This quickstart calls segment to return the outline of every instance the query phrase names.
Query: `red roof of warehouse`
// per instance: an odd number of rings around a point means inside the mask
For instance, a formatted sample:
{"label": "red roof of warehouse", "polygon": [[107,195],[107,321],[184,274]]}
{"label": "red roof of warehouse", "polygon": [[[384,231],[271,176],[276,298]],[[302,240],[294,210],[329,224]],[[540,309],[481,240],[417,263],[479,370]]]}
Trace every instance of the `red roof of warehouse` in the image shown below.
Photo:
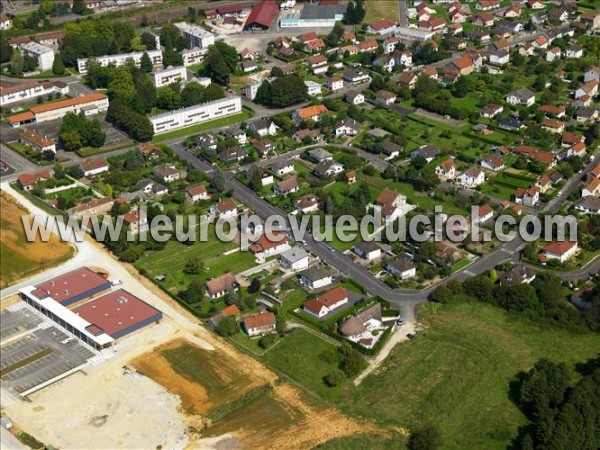
{"label": "red roof of warehouse", "polygon": [[245,24],[245,27],[255,24],[263,26],[266,28],[270,27],[273,21],[279,10],[279,8],[276,2],[272,0],[265,0],[260,3],[253,8]]}
{"label": "red roof of warehouse", "polygon": [[106,333],[111,336],[116,335],[125,329],[161,314],[160,311],[123,289],[119,289],[85,304],[74,309],[72,311],[93,325],[100,328]]}
{"label": "red roof of warehouse", "polygon": [[71,299],[87,292],[105,285],[108,290],[110,283],[104,278],[87,267],[82,267],[39,284],[35,286],[37,288],[31,293],[38,298],[42,299],[49,296],[59,303],[67,303]]}

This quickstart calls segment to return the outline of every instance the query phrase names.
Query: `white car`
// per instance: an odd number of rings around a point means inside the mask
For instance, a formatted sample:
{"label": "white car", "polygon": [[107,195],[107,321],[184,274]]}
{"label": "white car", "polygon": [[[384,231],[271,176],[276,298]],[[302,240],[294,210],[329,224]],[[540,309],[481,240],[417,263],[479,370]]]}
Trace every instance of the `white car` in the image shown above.
{"label": "white car", "polygon": [[123,284],[122,280],[118,279],[113,279],[115,280],[111,280],[111,286],[117,286]]}

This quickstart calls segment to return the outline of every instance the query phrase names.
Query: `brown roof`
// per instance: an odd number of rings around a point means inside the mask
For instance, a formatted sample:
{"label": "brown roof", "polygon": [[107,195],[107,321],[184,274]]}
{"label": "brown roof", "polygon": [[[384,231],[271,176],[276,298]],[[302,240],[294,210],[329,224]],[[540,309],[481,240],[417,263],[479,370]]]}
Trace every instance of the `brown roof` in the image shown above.
{"label": "brown roof", "polygon": [[298,186],[297,181],[295,176],[282,180],[277,185],[280,191],[285,193],[286,192],[290,191]]}
{"label": "brown roof", "polygon": [[189,196],[193,197],[207,193],[207,190],[205,186],[201,184],[195,184],[197,185],[188,186],[185,191]]}
{"label": "brown roof", "polygon": [[552,128],[564,128],[565,124],[564,122],[553,119],[548,118],[544,118],[543,122],[543,126],[549,127]]}
{"label": "brown roof", "polygon": [[35,184],[39,180],[47,180],[53,178],[53,173],[49,170],[44,170],[39,172],[33,173],[23,173],[18,177],[18,181],[21,186],[27,186]]}
{"label": "brown roof", "polygon": [[214,295],[224,291],[227,291],[234,287],[237,283],[234,273],[228,272],[227,273],[206,282],[206,288],[210,294]]}
{"label": "brown roof", "polygon": [[54,144],[53,140],[41,135],[36,130],[26,129],[20,133],[20,137],[30,142],[39,147],[46,147],[50,146]]}
{"label": "brown roof", "polygon": [[458,68],[461,70],[464,69],[468,68],[472,66],[472,61],[467,58],[462,57],[464,58],[459,58],[455,60],[453,60],[453,64]]}
{"label": "brown roof", "polygon": [[550,105],[543,105],[538,109],[542,112],[557,115],[561,114],[565,112],[565,108],[563,107],[556,106]]}
{"label": "brown roof", "polygon": [[562,142],[566,144],[571,144],[573,145],[577,143],[581,143],[583,139],[583,135],[570,132],[565,132],[562,137]]}
{"label": "brown roof", "polygon": [[564,254],[577,244],[577,242],[569,241],[553,241],[544,248],[544,251],[547,252],[560,255]]}
{"label": "brown roof", "polygon": [[343,287],[339,286],[322,294],[314,299],[308,301],[303,304],[303,307],[317,313],[324,307],[330,308],[331,307],[344,299],[347,299],[349,295],[347,291]]}
{"label": "brown roof", "polygon": [[237,208],[235,202],[231,199],[228,199],[221,201],[216,204],[216,207],[219,212],[225,212],[233,210]]}
{"label": "brown roof", "polygon": [[246,329],[250,329],[257,328],[265,326],[274,325],[276,324],[276,316],[272,313],[263,313],[265,314],[260,314],[249,316],[244,319],[244,324]]}
{"label": "brown roof", "polygon": [[378,31],[388,28],[390,28],[396,25],[396,22],[392,20],[388,19],[381,19],[379,20],[374,22],[368,25],[373,29],[373,30]]}
{"label": "brown roof", "polygon": [[319,199],[316,195],[312,194],[307,194],[297,199],[295,203],[297,206],[303,209],[312,206],[317,203],[318,203]]}
{"label": "brown roof", "polygon": [[105,198],[94,199],[86,203],[71,208],[69,212],[72,214],[78,213],[97,208],[97,207],[110,204],[112,205],[115,201],[110,197],[103,197]]}
{"label": "brown roof", "polygon": [[377,304],[346,320],[340,327],[341,333],[347,336],[358,335],[365,331],[365,324],[368,320],[373,319],[382,320],[382,309],[381,304],[377,303]]}
{"label": "brown roof", "polygon": [[99,157],[95,158],[89,158],[81,161],[80,165],[83,170],[87,172],[88,171],[95,170],[103,167],[107,167],[109,165],[105,157]]}

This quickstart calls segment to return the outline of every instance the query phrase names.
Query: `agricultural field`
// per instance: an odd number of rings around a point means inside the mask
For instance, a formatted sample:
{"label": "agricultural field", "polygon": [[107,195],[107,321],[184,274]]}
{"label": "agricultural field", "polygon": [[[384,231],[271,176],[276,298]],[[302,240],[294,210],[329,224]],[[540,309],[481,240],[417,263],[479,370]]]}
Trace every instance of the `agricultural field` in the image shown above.
{"label": "agricultural field", "polygon": [[53,234],[49,242],[42,242],[39,238],[34,242],[27,242],[20,217],[29,213],[19,205],[13,198],[5,192],[1,192],[0,205],[0,258],[2,262],[0,274],[0,287],[3,288],[19,280],[66,261],[72,257],[73,249],[69,244],[59,241],[58,237]]}
{"label": "agricultural field", "polygon": [[385,369],[366,378],[361,385],[347,391],[340,402],[342,411],[376,421],[381,425],[413,427],[428,420],[433,420],[443,434],[444,449],[478,448],[505,449],[516,435],[518,427],[528,422],[511,399],[511,386],[520,372],[530,369],[537,360],[543,357],[564,362],[573,370],[576,364],[597,356],[599,348],[597,335],[590,333],[577,333],[550,327],[542,329],[536,324],[520,319],[492,306],[480,303],[456,300],[444,306],[434,305],[421,311],[420,318],[424,328],[413,341],[396,347],[386,360]]}

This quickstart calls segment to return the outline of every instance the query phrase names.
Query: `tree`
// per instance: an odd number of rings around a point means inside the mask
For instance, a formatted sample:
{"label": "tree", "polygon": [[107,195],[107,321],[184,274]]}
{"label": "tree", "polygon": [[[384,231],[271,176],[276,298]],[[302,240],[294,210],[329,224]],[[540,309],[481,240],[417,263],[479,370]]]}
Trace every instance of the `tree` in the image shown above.
{"label": "tree", "polygon": [[231,72],[222,55],[216,51],[210,51],[216,46],[212,45],[209,49],[208,53],[205,59],[205,74],[210,77],[213,82],[223,85],[228,85]]}
{"label": "tree", "polygon": [[222,88],[218,84],[211,83],[204,89],[201,102],[209,102],[221,99],[225,97],[225,94]]}
{"label": "tree", "polygon": [[426,424],[411,433],[407,447],[411,450],[434,450],[440,448],[442,444],[441,434],[438,428],[431,424]]}
{"label": "tree", "polygon": [[200,258],[196,257],[190,257],[186,262],[183,269],[183,273],[190,275],[196,275],[201,274],[204,270],[204,263]]}
{"label": "tree", "polygon": [[17,50],[18,51],[14,51],[10,59],[10,69],[12,74],[20,78],[23,74],[24,66],[24,60],[21,52]]}
{"label": "tree", "polygon": [[183,295],[184,300],[189,304],[197,303],[201,301],[204,297],[204,284],[199,280],[195,279],[191,281]]}
{"label": "tree", "polygon": [[274,334],[267,334],[259,339],[258,343],[261,348],[265,349],[269,348],[276,342],[277,338],[278,337]]}
{"label": "tree", "polygon": [[147,32],[145,32],[140,35],[140,38],[141,44],[145,46],[146,50],[156,50],[156,38],[154,34]]}
{"label": "tree", "polygon": [[61,133],[59,135],[59,141],[63,148],[67,151],[75,151],[81,148],[82,146],[79,135],[72,131]]}
{"label": "tree", "polygon": [[83,15],[87,8],[86,7],[84,0],[74,0],[72,4],[72,11],[74,14]]}
{"label": "tree", "polygon": [[52,67],[52,71],[54,75],[63,75],[65,72],[65,67],[62,58],[60,54],[56,54],[55,57]]}
{"label": "tree", "polygon": [[276,323],[276,330],[279,335],[283,337],[286,334],[287,330],[287,320],[285,315],[286,314],[281,311],[280,311],[277,316]]}
{"label": "tree", "polygon": [[151,73],[153,69],[153,65],[151,60],[147,52],[144,52],[141,58],[140,63],[140,70],[145,73]]}
{"label": "tree", "polygon": [[297,75],[293,74],[277,78],[272,83],[265,79],[257,91],[255,102],[267,106],[281,108],[304,102],[308,99],[308,95],[307,88],[302,78]]}
{"label": "tree", "polygon": [[219,323],[217,329],[218,333],[222,336],[231,336],[237,333],[239,329],[237,322],[234,316],[227,316],[222,318]]}
{"label": "tree", "polygon": [[261,287],[261,282],[259,278],[257,277],[253,277],[255,278],[252,278],[251,282],[248,288],[248,292],[251,293],[255,293],[260,291]]}
{"label": "tree", "polygon": [[326,375],[324,379],[325,383],[326,384],[331,387],[333,387],[337,386],[342,383],[345,377],[345,376],[344,372],[338,369],[335,369],[327,375]]}
{"label": "tree", "polygon": [[555,363],[545,359],[540,359],[526,375],[522,383],[520,390],[520,398],[525,412],[534,418],[540,418],[547,414],[549,409],[555,408],[563,402],[567,388],[569,387],[570,381],[569,371],[564,363]]}
{"label": "tree", "polygon": [[447,303],[453,295],[451,289],[444,285],[443,285],[436,288],[432,293],[430,297],[431,300],[438,303]]}
{"label": "tree", "polygon": [[3,63],[9,62],[13,53],[13,49],[6,38],[2,37],[1,39],[0,37],[0,62]]}
{"label": "tree", "polygon": [[341,368],[348,377],[353,377],[357,375],[366,367],[366,363],[363,357],[356,350],[350,349],[345,356],[341,364]]}
{"label": "tree", "polygon": [[175,50],[167,47],[163,53],[163,64],[165,67],[172,66],[183,66],[183,59],[182,55]]}
{"label": "tree", "polygon": [[224,176],[221,170],[217,169],[214,174],[211,183],[215,190],[219,192],[223,192],[225,188],[225,181]]}
{"label": "tree", "polygon": [[192,82],[185,85],[181,92],[181,103],[183,107],[187,107],[198,104],[203,103],[204,99],[205,88],[199,83]]}

